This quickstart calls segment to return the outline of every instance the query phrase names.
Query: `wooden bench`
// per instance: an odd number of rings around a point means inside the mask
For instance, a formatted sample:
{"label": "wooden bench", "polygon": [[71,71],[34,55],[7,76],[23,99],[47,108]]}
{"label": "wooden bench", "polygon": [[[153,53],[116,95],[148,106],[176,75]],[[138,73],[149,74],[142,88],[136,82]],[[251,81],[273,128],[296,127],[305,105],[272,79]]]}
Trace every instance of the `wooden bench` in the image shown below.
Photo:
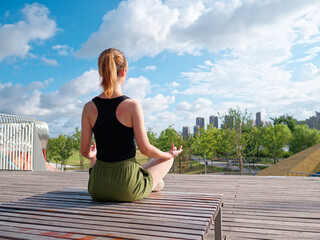
{"label": "wooden bench", "polygon": [[98,239],[188,239],[192,240],[199,239],[205,239],[213,223],[215,230],[215,239],[222,239],[221,217],[222,195],[205,194],[162,192],[153,193],[143,200],[129,203],[103,203],[92,201],[86,190],[82,189],[65,189],[60,191],[49,192],[5,204],[0,205],[0,238],[35,239],[81,239],[85,240]]}

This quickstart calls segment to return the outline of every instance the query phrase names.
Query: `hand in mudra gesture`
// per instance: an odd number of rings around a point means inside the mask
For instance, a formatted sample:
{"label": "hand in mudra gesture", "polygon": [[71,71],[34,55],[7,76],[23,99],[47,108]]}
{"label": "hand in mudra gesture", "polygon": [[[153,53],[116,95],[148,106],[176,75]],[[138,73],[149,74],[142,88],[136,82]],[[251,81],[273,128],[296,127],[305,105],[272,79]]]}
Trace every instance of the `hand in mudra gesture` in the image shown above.
{"label": "hand in mudra gesture", "polygon": [[93,143],[90,147],[89,158],[95,160],[96,160],[97,149],[96,148],[96,144],[94,141]]}
{"label": "hand in mudra gesture", "polygon": [[172,143],[172,149],[168,152],[174,157],[176,157],[183,151],[182,146],[183,145],[180,146],[178,150],[177,149],[174,145],[174,143]]}

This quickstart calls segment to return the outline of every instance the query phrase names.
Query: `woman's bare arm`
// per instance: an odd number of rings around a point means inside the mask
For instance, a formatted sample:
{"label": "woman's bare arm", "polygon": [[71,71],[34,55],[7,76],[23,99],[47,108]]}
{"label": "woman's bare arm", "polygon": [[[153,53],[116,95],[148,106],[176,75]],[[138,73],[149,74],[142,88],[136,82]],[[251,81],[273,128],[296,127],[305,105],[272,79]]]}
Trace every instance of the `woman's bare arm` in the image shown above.
{"label": "woman's bare arm", "polygon": [[172,150],[168,152],[164,152],[155,147],[149,143],[149,140],[145,129],[143,112],[141,106],[137,101],[133,100],[129,102],[131,104],[130,108],[132,120],[132,123],[136,142],[141,152],[141,153],[149,157],[162,159],[166,160],[176,156],[183,151],[181,150],[183,149],[176,150]]}
{"label": "woman's bare arm", "polygon": [[81,135],[80,152],[84,157],[95,160],[96,154],[96,149],[95,144],[91,145],[92,135],[92,121],[90,118],[90,114],[92,117],[92,102],[89,102],[84,106],[82,114],[81,125]]}

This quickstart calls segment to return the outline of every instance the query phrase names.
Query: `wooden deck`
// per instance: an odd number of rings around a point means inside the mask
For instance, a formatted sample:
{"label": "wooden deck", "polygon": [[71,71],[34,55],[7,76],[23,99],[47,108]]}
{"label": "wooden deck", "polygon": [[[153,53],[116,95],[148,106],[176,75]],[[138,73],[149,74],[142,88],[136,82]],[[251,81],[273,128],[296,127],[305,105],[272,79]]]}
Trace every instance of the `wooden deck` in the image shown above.
{"label": "wooden deck", "polygon": [[[224,176],[202,175],[167,175],[165,179],[165,184],[164,193],[169,192],[223,194],[224,198],[223,217],[223,234],[229,239],[320,239],[320,178],[290,177],[269,177],[247,176]],[[42,193],[58,191],[68,188],[85,188],[88,180],[88,173],[64,172],[0,172],[0,204],[8,203],[15,200],[35,196]],[[213,235],[209,234],[207,239],[214,239]],[[4,221],[0,216],[0,221]]]}

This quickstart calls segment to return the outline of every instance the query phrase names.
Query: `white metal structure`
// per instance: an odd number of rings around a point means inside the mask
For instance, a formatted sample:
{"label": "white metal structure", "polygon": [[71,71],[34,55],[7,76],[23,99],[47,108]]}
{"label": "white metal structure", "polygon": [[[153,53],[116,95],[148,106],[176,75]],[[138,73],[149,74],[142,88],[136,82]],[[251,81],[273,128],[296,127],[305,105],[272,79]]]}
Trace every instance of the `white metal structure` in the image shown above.
{"label": "white metal structure", "polygon": [[45,160],[43,156],[41,143],[37,129],[37,125],[41,124],[46,126],[48,128],[46,123],[35,120],[17,116],[2,114],[0,114],[0,170],[46,170]]}

